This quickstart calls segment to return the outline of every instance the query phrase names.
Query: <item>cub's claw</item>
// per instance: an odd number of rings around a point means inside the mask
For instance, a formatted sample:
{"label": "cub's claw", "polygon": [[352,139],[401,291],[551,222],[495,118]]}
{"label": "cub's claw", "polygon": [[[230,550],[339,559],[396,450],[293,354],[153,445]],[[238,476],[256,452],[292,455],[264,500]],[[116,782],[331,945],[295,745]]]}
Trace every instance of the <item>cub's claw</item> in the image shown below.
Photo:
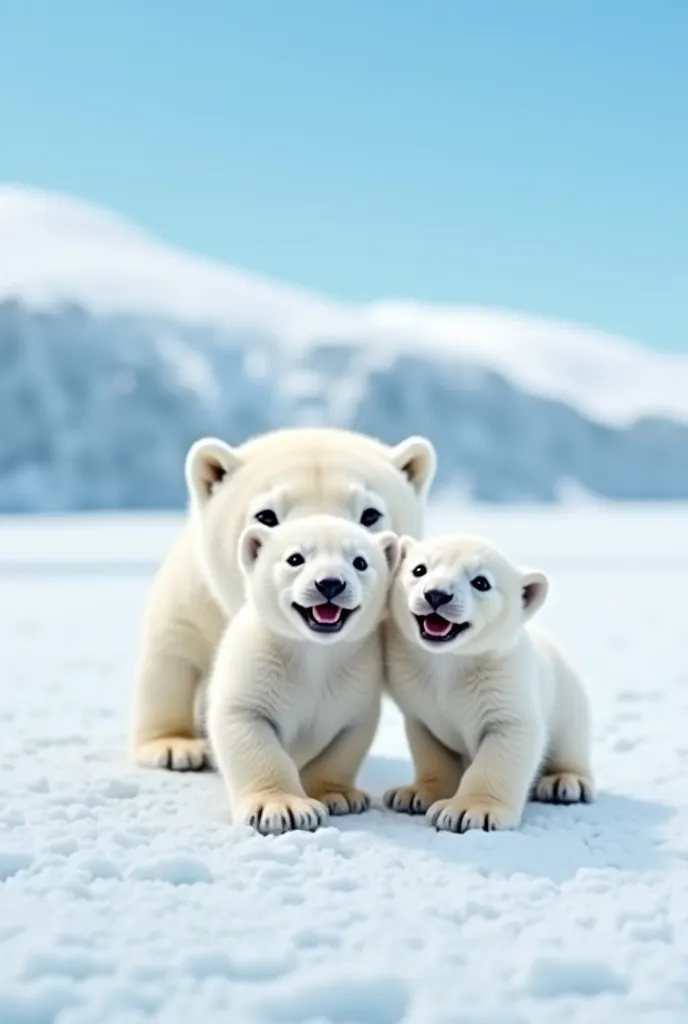
{"label": "cub's claw", "polygon": [[430,824],[440,831],[448,831],[456,833],[464,833],[470,830],[497,831],[517,828],[520,820],[513,811],[505,806],[472,804],[454,798],[449,800],[440,800],[434,803],[427,812],[427,818]]}
{"label": "cub's claw", "polygon": [[392,788],[386,791],[383,796],[383,802],[386,807],[398,813],[405,813],[411,815],[424,815],[428,810],[441,796],[436,789],[429,785],[419,783]]}
{"label": "cub's claw", "polygon": [[185,772],[195,772],[210,768],[212,764],[207,744],[204,739],[180,737],[169,737],[149,741],[136,748],[134,755],[136,763],[143,767]]}
{"label": "cub's claw", "polygon": [[258,794],[243,801],[236,816],[237,823],[249,825],[264,835],[277,835],[296,830],[313,831],[325,824],[328,818],[328,808],[320,801],[292,795]]}
{"label": "cub's claw", "polygon": [[595,795],[594,786],[590,779],[575,773],[562,772],[545,775],[538,781],[535,792],[535,800],[545,803],[560,804],[592,803]]}

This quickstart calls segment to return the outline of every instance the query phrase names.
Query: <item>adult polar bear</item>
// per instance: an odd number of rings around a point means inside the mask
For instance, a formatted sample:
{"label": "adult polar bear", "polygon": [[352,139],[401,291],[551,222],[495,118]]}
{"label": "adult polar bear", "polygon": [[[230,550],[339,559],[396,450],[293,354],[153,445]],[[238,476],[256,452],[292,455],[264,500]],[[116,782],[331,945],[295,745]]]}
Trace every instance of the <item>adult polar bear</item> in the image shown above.
{"label": "adult polar bear", "polygon": [[[245,527],[255,522],[270,526],[308,514],[323,513],[342,517],[375,531],[390,530],[416,538],[422,535],[425,501],[435,474],[436,458],[431,441],[415,435],[392,447],[364,435],[332,428],[303,427],[280,430],[261,435],[236,448],[212,437],[195,442],[187,456],[185,468],[191,511],[184,529],[156,576],[145,615],[135,678],[131,745],[134,759],[143,766],[183,771],[203,769],[208,759],[206,740],[197,734],[196,700],[208,674],[223,628],[244,603],[244,581],[237,559],[238,539]],[[207,567],[220,562],[226,571],[210,574]],[[221,593],[214,580],[223,579]]]}

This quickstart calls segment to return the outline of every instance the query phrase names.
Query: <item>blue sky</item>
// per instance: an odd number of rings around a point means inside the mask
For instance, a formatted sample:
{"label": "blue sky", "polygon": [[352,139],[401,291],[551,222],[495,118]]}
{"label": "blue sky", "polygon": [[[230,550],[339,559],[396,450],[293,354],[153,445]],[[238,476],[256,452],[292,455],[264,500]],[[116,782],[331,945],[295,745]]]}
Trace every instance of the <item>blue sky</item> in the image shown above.
{"label": "blue sky", "polygon": [[688,349],[688,6],[683,0],[472,0],[241,0],[116,0],[26,0],[4,5],[0,33],[0,179],[63,190],[110,205],[175,243],[265,274],[351,300],[401,296],[509,307],[598,325],[663,348]]}

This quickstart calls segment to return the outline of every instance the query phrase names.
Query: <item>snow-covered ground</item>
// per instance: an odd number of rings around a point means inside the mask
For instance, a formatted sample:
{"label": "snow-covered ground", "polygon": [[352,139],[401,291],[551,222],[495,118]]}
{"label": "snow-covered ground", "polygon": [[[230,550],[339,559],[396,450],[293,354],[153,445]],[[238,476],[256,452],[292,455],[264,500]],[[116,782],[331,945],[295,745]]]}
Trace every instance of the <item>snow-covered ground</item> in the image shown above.
{"label": "snow-covered ground", "polygon": [[[512,555],[546,570],[553,580],[551,599],[542,615],[586,677],[595,711],[595,758],[601,794],[596,805],[579,808],[529,807],[519,833],[450,835],[379,809],[317,832],[266,839],[230,825],[220,779],[216,775],[186,776],[140,771],[127,763],[125,745],[133,654],[150,575],[178,526],[175,517],[0,521],[0,1015],[1,1024],[129,1024],[143,1021],[246,1024],[262,1021],[349,1024],[510,1024],[567,1021],[589,1024],[684,1024],[688,1012],[688,509],[594,508],[555,511],[446,509],[435,512],[433,528],[477,528],[505,544]],[[399,718],[390,707],[364,773],[374,795],[410,774]]]}

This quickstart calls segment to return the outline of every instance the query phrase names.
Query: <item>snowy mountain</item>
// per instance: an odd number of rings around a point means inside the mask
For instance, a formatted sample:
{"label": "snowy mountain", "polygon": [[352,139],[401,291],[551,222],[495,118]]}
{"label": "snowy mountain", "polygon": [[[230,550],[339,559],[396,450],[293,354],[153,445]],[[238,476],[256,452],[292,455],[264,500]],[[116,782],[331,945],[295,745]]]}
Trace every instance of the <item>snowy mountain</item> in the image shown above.
{"label": "snowy mountain", "polygon": [[116,216],[85,203],[50,194],[0,187],[0,511],[165,507],[183,504],[182,460],[189,442],[204,433],[216,433],[236,443],[255,432],[290,423],[325,422],[361,429],[391,442],[411,432],[427,433],[437,445],[440,461],[439,485],[485,501],[557,500],[574,491],[621,499],[688,499],[688,358],[655,353],[623,339],[577,327],[488,310],[389,302],[357,307],[336,302],[170,248]]}

